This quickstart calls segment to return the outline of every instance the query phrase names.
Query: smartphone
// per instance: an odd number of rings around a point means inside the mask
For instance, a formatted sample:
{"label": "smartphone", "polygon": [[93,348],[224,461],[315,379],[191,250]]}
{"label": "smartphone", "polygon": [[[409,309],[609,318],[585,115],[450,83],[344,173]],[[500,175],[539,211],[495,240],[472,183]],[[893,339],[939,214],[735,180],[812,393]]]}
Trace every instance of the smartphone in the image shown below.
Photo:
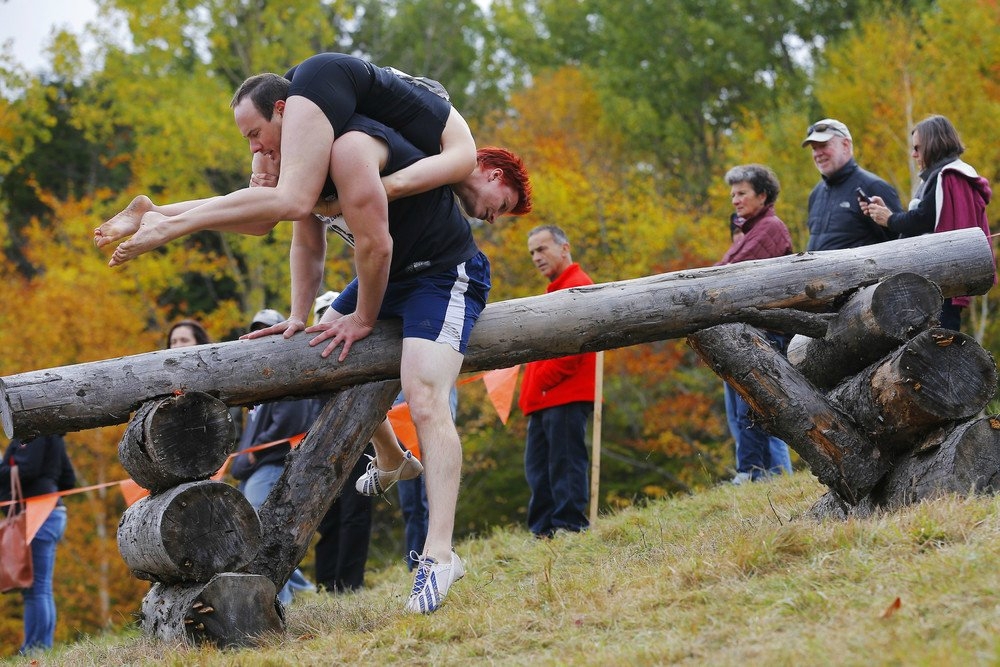
{"label": "smartphone", "polygon": [[858,199],[859,200],[869,204],[873,202],[870,197],[859,187],[855,189],[855,193]]}

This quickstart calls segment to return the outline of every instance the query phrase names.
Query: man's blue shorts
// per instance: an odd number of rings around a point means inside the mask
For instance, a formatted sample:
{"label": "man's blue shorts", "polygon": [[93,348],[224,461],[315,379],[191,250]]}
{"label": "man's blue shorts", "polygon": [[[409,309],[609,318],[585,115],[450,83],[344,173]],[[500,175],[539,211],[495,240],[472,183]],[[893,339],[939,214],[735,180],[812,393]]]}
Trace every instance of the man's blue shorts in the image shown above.
{"label": "man's blue shorts", "polygon": [[[480,251],[475,256],[453,268],[434,274],[389,282],[378,319],[403,318],[403,338],[418,338],[447,344],[464,355],[471,331],[485,306],[491,286],[489,259]],[[355,278],[334,301],[331,308],[342,315],[355,312],[357,301],[357,279]]]}

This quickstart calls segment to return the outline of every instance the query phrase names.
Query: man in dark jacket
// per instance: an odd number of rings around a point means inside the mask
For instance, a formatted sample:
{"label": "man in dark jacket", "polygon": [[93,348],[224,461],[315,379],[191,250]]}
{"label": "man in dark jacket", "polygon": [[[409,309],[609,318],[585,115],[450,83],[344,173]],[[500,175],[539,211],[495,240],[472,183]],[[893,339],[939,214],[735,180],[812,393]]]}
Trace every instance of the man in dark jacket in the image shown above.
{"label": "man in dark jacket", "polygon": [[902,207],[895,189],[878,176],[861,168],[854,159],[852,137],[846,125],[838,120],[828,118],[810,125],[802,145],[811,147],[814,162],[822,177],[811,193],[808,202],[808,224],[810,235],[807,250],[812,251],[853,248],[891,240],[889,233],[861,211],[856,191],[859,187],[867,196],[878,195],[892,211],[901,211]]}

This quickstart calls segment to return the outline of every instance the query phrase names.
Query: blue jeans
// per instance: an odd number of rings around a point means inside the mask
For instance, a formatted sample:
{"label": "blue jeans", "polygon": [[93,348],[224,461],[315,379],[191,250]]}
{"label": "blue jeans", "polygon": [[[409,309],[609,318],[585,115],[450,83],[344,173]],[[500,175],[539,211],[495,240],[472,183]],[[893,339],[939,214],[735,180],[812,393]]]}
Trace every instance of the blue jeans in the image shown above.
{"label": "blue jeans", "polygon": [[[258,468],[244,481],[240,483],[239,488],[255,510],[259,509],[266,499],[274,485],[283,472],[283,464],[267,464]],[[289,579],[278,593],[278,600],[285,605],[291,603],[294,592],[305,591],[316,591],[315,586],[307,580],[297,567],[291,574]]]}
{"label": "blue jeans", "polygon": [[[792,473],[792,469],[789,450],[786,443],[780,439],[771,435],[752,421],[750,405],[729,385],[724,384],[725,404],[730,431],[735,441],[737,472],[750,474],[752,481],[768,474]],[[765,332],[765,336],[772,347],[782,353],[786,353],[790,337],[776,332]]]}
{"label": "blue jeans", "polygon": [[428,518],[427,495],[423,475],[414,479],[408,480],[400,480],[397,484],[400,506],[403,517],[406,548],[406,559],[408,567],[412,571],[416,565],[416,561],[412,558],[411,553],[422,554],[428,530]]}
{"label": "blue jeans", "polygon": [[531,494],[528,507],[528,528],[537,536],[551,536],[557,528],[572,531],[585,530],[589,525],[589,467],[586,443],[586,425],[593,408],[593,402],[574,402],[537,411],[529,416],[525,456],[525,474]]}
{"label": "blue jeans", "polygon": [[724,384],[726,412],[730,430],[736,444],[736,464],[737,472],[749,473],[752,479],[757,479],[766,473],[779,474],[792,471],[789,449],[784,441],[769,434],[750,419],[750,405],[728,384]]}
{"label": "blue jeans", "polygon": [[43,523],[31,543],[33,571],[33,582],[31,587],[23,590],[22,595],[24,603],[24,642],[19,650],[22,655],[37,650],[46,650],[52,648],[57,615],[52,586],[57,545],[64,535],[67,522],[67,512],[65,506],[57,505]]}

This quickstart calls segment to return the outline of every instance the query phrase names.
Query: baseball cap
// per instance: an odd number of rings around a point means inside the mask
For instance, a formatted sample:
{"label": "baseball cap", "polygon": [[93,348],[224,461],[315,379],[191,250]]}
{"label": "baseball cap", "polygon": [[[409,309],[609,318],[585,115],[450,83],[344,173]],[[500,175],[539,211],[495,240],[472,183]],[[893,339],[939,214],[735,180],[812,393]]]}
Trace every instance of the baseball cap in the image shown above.
{"label": "baseball cap", "polygon": [[325,311],[325,310],[329,308],[335,299],[339,296],[340,292],[332,291],[327,291],[315,299],[313,310],[313,324],[317,324]]}
{"label": "baseball cap", "polygon": [[269,327],[284,321],[285,317],[277,311],[272,309],[262,309],[256,313],[251,321],[250,329]]}
{"label": "baseball cap", "polygon": [[828,118],[819,121],[809,126],[807,130],[807,136],[802,143],[803,148],[811,142],[825,143],[835,136],[843,137],[852,141],[852,137],[846,125],[835,119]]}

